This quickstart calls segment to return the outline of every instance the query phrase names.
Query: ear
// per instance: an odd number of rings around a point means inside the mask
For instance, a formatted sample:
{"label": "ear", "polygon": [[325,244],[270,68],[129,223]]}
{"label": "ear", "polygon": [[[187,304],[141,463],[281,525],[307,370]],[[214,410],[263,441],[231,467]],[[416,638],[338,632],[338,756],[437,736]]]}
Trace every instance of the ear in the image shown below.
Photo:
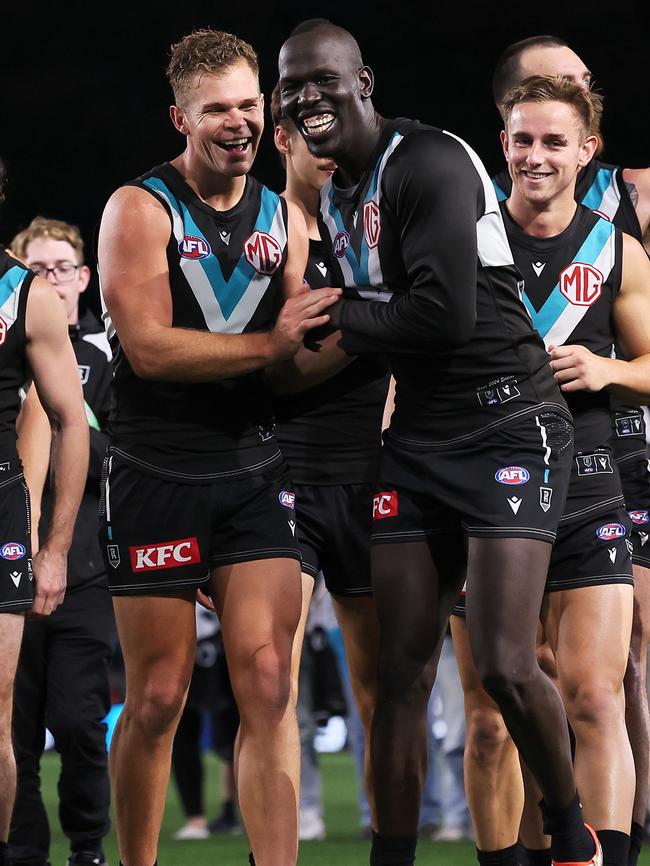
{"label": "ear", "polygon": [[184,135],[188,135],[189,131],[186,124],[184,111],[180,106],[172,105],[169,110],[170,112],[170,117],[175,128]]}
{"label": "ear", "polygon": [[506,162],[509,158],[508,151],[508,139],[507,132],[503,129],[500,133],[500,139],[504,155]]}
{"label": "ear", "polygon": [[290,136],[288,131],[280,124],[275,127],[274,134],[274,140],[277,150],[282,154],[286,156],[290,153]]}
{"label": "ear", "polygon": [[374,89],[374,75],[371,69],[364,65],[358,72],[359,87],[362,98],[366,99],[370,98]]}
{"label": "ear", "polygon": [[599,138],[595,135],[589,135],[582,144],[580,150],[580,155],[578,164],[580,168],[586,166],[594,156],[599,145]]}
{"label": "ear", "polygon": [[81,284],[80,293],[84,292],[86,289],[90,280],[91,274],[90,268],[86,265],[82,265],[79,271],[80,280]]}

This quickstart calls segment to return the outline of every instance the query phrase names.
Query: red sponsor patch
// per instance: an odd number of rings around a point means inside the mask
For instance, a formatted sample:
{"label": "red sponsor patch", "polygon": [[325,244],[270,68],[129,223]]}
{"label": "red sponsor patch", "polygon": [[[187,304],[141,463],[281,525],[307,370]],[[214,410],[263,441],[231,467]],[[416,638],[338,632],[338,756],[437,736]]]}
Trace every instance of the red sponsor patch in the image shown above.
{"label": "red sponsor patch", "polygon": [[255,230],[244,243],[244,253],[247,260],[252,267],[259,273],[266,275],[272,274],[280,265],[282,258],[282,249],[277,240],[267,233],[257,230]]}
{"label": "red sponsor patch", "polygon": [[389,492],[380,492],[373,497],[373,519],[381,519],[398,515],[398,496],[397,491],[391,491]]}
{"label": "red sponsor patch", "polygon": [[6,337],[8,328],[6,323],[0,315],[0,345],[4,344]]}
{"label": "red sponsor patch", "polygon": [[197,538],[191,537],[172,541],[159,543],[154,545],[130,546],[129,551],[132,571],[136,572],[158,570],[200,563],[201,559]]}
{"label": "red sponsor patch", "polygon": [[373,248],[377,246],[381,230],[380,215],[379,205],[372,199],[364,204],[364,231],[366,243],[369,248]]}
{"label": "red sponsor patch", "polygon": [[602,273],[591,265],[579,262],[573,262],[560,273],[559,280],[560,292],[568,299],[571,304],[579,306],[590,306],[600,298],[604,279]]}

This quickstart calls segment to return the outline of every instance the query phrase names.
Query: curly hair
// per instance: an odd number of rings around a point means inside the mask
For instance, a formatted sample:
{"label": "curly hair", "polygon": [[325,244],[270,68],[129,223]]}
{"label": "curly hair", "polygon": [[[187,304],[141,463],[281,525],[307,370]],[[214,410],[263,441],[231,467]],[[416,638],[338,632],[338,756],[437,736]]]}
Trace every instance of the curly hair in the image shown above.
{"label": "curly hair", "polygon": [[167,77],[172,88],[176,102],[181,104],[186,94],[189,84],[198,73],[221,73],[241,60],[245,60],[256,76],[260,73],[257,55],[251,45],[238,37],[227,32],[209,29],[199,29],[187,35],[171,46],[169,63],[166,70]]}

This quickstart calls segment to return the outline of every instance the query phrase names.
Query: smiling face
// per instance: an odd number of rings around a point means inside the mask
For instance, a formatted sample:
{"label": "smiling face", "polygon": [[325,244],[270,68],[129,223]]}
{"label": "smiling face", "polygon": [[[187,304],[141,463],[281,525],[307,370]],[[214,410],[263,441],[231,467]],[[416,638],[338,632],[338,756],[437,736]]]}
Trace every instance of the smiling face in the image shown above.
{"label": "smiling face", "polygon": [[297,180],[301,186],[319,191],[337,167],[334,161],[326,157],[317,157],[311,154],[303,137],[297,130],[293,123],[286,120],[276,126],[275,133],[275,144],[280,153],[284,155],[286,162],[287,180]]}
{"label": "smiling face", "polygon": [[311,153],[318,157],[332,157],[338,163],[344,163],[357,148],[359,139],[368,126],[368,118],[374,114],[369,98],[372,92],[373,80],[371,71],[362,64],[358,48],[352,36],[337,28],[322,27],[292,36],[283,46],[279,57],[281,112],[292,121],[303,136]]}
{"label": "smiling face", "polygon": [[513,190],[530,204],[545,206],[562,195],[572,202],[578,172],[593,156],[597,143],[595,136],[589,135],[576,110],[569,104],[557,101],[535,102],[530,101],[517,103],[513,108],[508,121],[506,130],[502,134],[502,143],[513,184]]}
{"label": "smiling face", "polygon": [[219,74],[206,72],[196,74],[184,93],[183,104],[171,107],[170,114],[177,129],[187,137],[188,150],[202,163],[214,171],[227,177],[238,177],[248,173],[254,160],[264,126],[263,109],[263,98],[259,89],[258,77],[246,60],[240,60]]}

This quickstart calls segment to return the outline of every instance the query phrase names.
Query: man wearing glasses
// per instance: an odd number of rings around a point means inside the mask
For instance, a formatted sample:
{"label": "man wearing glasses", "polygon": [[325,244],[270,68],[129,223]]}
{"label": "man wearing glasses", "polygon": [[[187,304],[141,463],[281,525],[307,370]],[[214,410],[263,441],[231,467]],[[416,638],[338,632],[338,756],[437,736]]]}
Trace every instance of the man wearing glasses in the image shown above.
{"label": "man wearing glasses", "polygon": [[[71,843],[69,866],[104,866],[102,840],[109,828],[109,787],[104,719],[110,707],[108,668],[115,641],[114,617],[98,537],[98,498],[102,463],[107,440],[102,430],[108,410],[109,387],[112,374],[110,349],[102,327],[90,311],[79,316],[79,297],[90,281],[91,271],[83,262],[83,241],[77,228],[62,221],[38,217],[12,241],[12,252],[52,285],[63,303],[81,380],[90,435],[90,458],[85,492],[81,502],[68,560],[68,584],[65,600],[50,617],[27,620],[15,682],[13,738],[17,765],[17,791],[9,839],[10,860],[17,866],[45,866],[49,860],[49,826],[40,791],[39,769],[46,724],[52,733],[62,760],[59,786],[61,827]],[[49,424],[43,415],[43,422],[29,431],[42,430],[42,436],[29,436],[29,448],[20,448],[26,477],[32,493],[39,489],[48,470],[50,447]],[[51,523],[51,495],[46,486],[40,523],[41,538]],[[38,528],[38,502],[33,513],[34,528]]]}

